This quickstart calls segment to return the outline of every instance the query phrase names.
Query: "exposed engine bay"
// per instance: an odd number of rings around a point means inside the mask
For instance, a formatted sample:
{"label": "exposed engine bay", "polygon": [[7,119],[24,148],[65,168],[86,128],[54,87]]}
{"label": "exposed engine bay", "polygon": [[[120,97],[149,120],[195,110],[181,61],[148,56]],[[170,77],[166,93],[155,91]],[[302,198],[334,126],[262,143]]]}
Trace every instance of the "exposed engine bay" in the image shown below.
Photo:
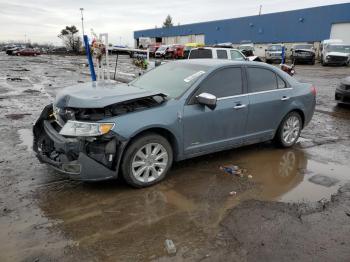
{"label": "exposed engine bay", "polygon": [[132,100],[121,102],[107,106],[103,108],[59,108],[54,105],[54,113],[57,121],[62,127],[68,120],[89,121],[97,121],[111,117],[146,109],[154,107],[159,105],[166,101],[166,95],[155,95],[153,96],[143,97]]}

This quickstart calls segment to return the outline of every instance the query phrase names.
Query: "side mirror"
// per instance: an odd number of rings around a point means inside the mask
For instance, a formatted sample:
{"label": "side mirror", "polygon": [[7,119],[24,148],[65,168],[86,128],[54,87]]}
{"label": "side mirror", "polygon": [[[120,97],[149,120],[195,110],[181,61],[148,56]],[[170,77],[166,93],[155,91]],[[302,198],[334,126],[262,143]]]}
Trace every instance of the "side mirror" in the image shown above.
{"label": "side mirror", "polygon": [[217,100],[216,96],[213,95],[208,93],[201,93],[196,97],[199,104],[206,106],[212,110],[214,110],[216,107]]}

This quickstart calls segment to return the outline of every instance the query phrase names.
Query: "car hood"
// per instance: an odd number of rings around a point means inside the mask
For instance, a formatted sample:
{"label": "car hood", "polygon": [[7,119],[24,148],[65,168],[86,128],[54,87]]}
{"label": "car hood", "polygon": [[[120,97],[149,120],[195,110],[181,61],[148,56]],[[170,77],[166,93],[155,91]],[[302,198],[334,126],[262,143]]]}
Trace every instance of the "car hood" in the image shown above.
{"label": "car hood", "polygon": [[338,56],[345,57],[349,57],[350,54],[339,52],[329,52],[325,55],[330,56]]}
{"label": "car hood", "polygon": [[58,93],[54,102],[54,105],[60,108],[70,107],[73,108],[102,108],[110,105],[141,98],[150,96],[159,95],[165,96],[159,92],[155,92],[145,90],[132,86],[125,84],[119,84],[103,82],[97,83],[88,83],[71,86],[64,89]]}

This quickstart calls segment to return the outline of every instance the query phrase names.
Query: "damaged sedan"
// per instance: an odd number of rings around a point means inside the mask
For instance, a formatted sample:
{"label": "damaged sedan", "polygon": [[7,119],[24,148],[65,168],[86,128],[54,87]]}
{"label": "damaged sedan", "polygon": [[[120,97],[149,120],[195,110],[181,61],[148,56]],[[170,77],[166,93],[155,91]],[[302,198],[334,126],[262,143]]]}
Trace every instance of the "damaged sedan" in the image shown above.
{"label": "damaged sedan", "polygon": [[281,147],[292,147],[298,139],[301,131],[310,121],[314,112],[316,91],[311,84],[300,83],[277,68],[263,63],[209,59],[193,59],[166,63],[148,72],[127,85],[104,82],[90,83],[69,87],[58,94],[53,104],[46,106],[33,128],[34,138],[33,148],[39,160],[74,179],[89,181],[115,179],[120,175],[133,187],[144,187],[152,185],[164,179],[173,162],[223,150],[274,139]]}

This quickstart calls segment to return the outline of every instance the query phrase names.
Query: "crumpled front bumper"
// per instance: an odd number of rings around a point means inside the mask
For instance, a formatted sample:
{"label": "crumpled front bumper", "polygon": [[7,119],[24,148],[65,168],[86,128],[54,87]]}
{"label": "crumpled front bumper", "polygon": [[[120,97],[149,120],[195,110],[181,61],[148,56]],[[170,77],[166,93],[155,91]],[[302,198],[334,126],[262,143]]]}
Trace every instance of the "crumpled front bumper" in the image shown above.
{"label": "crumpled front bumper", "polygon": [[99,181],[117,178],[119,166],[123,149],[126,143],[118,141],[116,137],[110,136],[110,141],[107,140],[105,143],[99,143],[95,146],[102,155],[106,155],[106,159],[103,164],[102,161],[97,161],[96,153],[92,153],[89,149],[91,143],[82,138],[75,137],[71,138],[65,137],[59,134],[54,126],[54,119],[52,119],[52,105],[48,105],[43,111],[33,128],[34,139],[33,144],[33,149],[36,153],[36,155],[40,162],[47,164],[59,172],[67,175],[72,179],[88,181]]}

